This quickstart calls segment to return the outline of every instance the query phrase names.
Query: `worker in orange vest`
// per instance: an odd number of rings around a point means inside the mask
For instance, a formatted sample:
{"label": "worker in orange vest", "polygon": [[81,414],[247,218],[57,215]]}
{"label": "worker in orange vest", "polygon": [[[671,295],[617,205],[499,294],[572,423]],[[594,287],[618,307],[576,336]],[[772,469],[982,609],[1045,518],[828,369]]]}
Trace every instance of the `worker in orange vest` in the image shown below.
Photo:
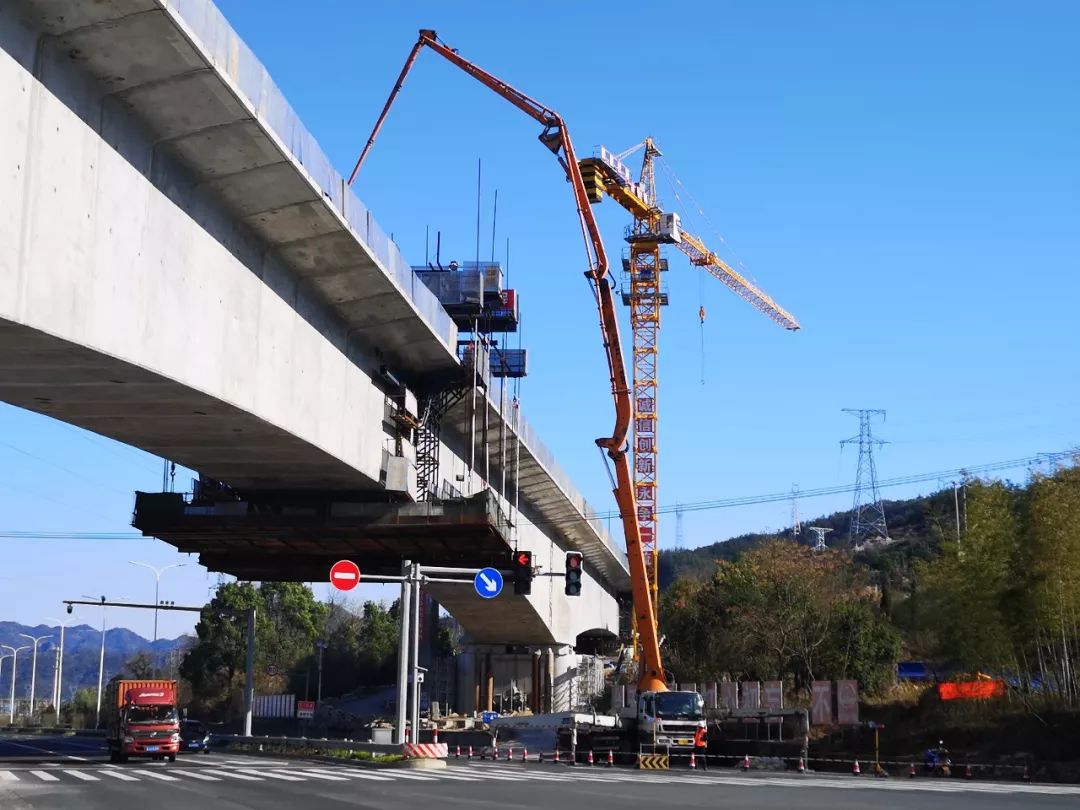
{"label": "worker in orange vest", "polygon": [[706,756],[707,744],[707,732],[705,727],[700,727],[695,731],[694,740],[695,757],[700,757],[700,767],[707,770],[707,760]]}

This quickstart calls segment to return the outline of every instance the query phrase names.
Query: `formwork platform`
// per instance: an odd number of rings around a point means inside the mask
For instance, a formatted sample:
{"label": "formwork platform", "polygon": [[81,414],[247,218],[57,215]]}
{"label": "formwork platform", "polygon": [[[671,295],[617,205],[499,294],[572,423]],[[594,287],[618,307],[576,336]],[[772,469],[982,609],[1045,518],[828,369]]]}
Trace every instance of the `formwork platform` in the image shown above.
{"label": "formwork platform", "polygon": [[244,580],[308,582],[326,580],[330,566],[342,557],[354,560],[367,575],[398,575],[403,558],[428,565],[476,567],[505,565],[508,561],[510,524],[490,492],[456,500],[419,503],[367,503],[328,497],[321,501],[306,494],[302,501],[281,498],[273,504],[234,500],[201,505],[190,503],[179,493],[137,493],[133,525],[145,535],[156,537],[184,552],[198,554],[200,563],[212,571],[230,574]]}

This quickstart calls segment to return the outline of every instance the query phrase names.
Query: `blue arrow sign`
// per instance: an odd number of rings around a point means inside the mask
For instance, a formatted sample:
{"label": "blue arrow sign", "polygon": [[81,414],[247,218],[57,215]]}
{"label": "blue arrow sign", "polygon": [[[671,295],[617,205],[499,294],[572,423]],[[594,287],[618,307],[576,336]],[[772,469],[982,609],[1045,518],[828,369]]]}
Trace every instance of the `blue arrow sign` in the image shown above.
{"label": "blue arrow sign", "polygon": [[474,587],[478,595],[483,598],[490,599],[499,595],[503,588],[503,578],[501,572],[494,568],[487,567],[480,570],[474,578]]}

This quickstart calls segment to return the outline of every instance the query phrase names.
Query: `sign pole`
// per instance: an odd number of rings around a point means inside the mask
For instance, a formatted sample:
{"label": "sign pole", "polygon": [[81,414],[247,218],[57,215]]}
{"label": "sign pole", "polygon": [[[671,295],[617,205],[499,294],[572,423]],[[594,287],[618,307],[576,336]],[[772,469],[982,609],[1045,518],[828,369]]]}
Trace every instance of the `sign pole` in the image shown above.
{"label": "sign pole", "polygon": [[420,610],[421,593],[420,588],[420,564],[414,564],[412,570],[412,577],[413,599],[411,625],[412,636],[411,640],[410,659],[412,678],[412,713],[413,743],[419,742],[420,692],[419,664]]}
{"label": "sign pole", "polygon": [[395,736],[395,743],[400,745],[404,744],[407,718],[408,686],[410,607],[411,585],[409,579],[413,564],[409,561],[403,561],[402,566],[403,578],[399,602],[400,634],[398,662],[397,705],[397,718]]}
{"label": "sign pole", "polygon": [[243,735],[249,738],[252,734],[252,724],[254,689],[254,661],[256,630],[256,610],[253,606],[247,612],[245,675],[245,685],[243,698],[244,708],[244,724]]}

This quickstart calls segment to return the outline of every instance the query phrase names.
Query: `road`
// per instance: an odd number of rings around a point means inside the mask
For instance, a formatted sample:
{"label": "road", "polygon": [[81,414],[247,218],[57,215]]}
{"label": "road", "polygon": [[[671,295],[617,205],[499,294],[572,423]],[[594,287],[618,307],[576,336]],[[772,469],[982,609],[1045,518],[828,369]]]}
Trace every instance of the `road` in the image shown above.
{"label": "road", "polygon": [[864,777],[739,773],[728,770],[651,772],[598,767],[454,761],[445,770],[425,771],[396,768],[375,769],[311,760],[290,760],[240,755],[228,752],[183,756],[175,763],[143,761],[110,766],[99,741],[79,738],[0,737],[0,807],[4,810],[56,810],[77,807],[81,810],[122,810],[129,807],[153,807],[157,810],[219,810],[299,810],[331,808],[376,809],[426,806],[436,808],[548,808],[569,802],[597,810],[624,810],[627,806],[651,803],[658,807],[784,810],[842,810],[875,806],[892,809],[945,808],[952,810],[993,810],[997,808],[1075,808],[1080,800],[1080,786],[898,779],[880,780]]}

